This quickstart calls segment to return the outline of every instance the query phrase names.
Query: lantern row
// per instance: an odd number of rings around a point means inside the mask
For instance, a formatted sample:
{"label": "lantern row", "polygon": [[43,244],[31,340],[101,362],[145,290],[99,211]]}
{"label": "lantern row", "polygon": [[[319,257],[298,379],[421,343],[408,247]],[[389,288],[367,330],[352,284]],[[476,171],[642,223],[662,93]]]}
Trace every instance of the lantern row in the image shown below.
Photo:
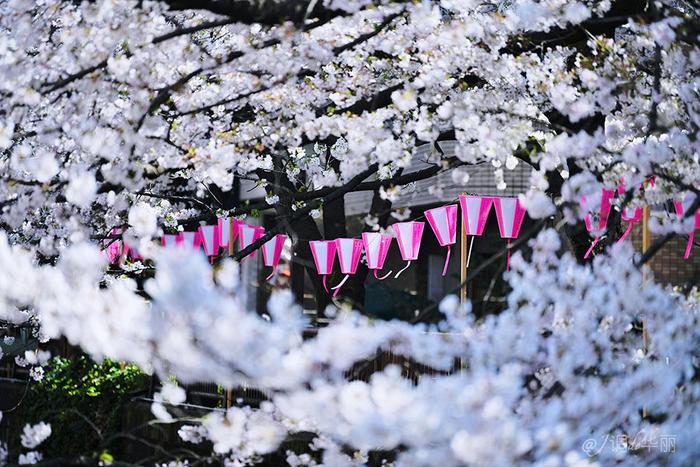
{"label": "lantern row", "polygon": [[[345,276],[341,283],[332,288],[335,296],[351,274],[355,274],[363,249],[366,253],[368,268],[374,271],[375,278],[382,280],[392,274],[392,270],[380,277],[378,273],[383,267],[394,236],[375,232],[364,232],[361,239],[351,238],[341,238],[330,240],[309,241],[316,268],[328,292],[327,277],[331,272],[337,255],[341,271]],[[250,225],[234,218],[219,218],[217,225],[202,225],[195,231],[187,231],[174,234],[166,234],[161,237],[161,243],[164,248],[189,247],[196,250],[203,249],[212,262],[219,253],[220,248],[226,248],[238,238],[241,251],[266,234],[262,226]],[[466,236],[482,236],[492,205],[495,210],[501,237],[509,240],[518,236],[525,212],[517,198],[511,197],[476,196],[460,195],[459,199]],[[451,248],[456,242],[458,204],[450,204],[425,211],[425,216],[440,245],[447,248],[446,257],[442,275],[446,275],[451,255]],[[394,275],[398,278],[418,257],[425,223],[418,221],[396,223],[392,226],[402,258],[407,264]],[[262,245],[264,265],[273,269],[267,280],[275,273],[287,235],[279,234]],[[138,249],[124,241],[123,249],[120,241],[114,241],[105,251],[112,263],[127,255],[135,260],[142,259]],[[112,234],[122,233],[115,229]]]}
{"label": "lantern row", "polygon": [[[612,201],[616,194],[614,189],[602,188],[601,193],[601,204],[598,212],[589,212],[584,218],[587,231],[594,237],[592,242],[583,258],[588,258],[601,237],[606,232],[609,216],[612,210]],[[643,219],[643,207],[628,208],[624,206],[621,210],[621,219],[627,223],[627,227],[617,243],[623,242],[627,237],[636,223]],[[673,201],[674,209],[679,219],[683,219],[684,215],[694,202],[695,197],[690,192],[684,194],[682,198]],[[700,208],[694,214],[694,227],[690,233],[684,254],[684,259],[689,259],[694,239],[694,231],[700,228]],[[621,195],[625,192],[624,181],[618,183],[617,194]],[[587,209],[587,201],[585,195],[581,201],[582,208]],[[647,183],[651,186],[655,184],[652,176]],[[644,189],[644,183],[639,188]]]}
{"label": "lantern row", "polygon": [[[510,240],[518,237],[526,211],[517,198],[507,197],[459,195],[459,204],[451,204],[427,210],[424,215],[440,245],[447,248],[442,275],[446,275],[451,255],[451,247],[456,243],[457,213],[460,207],[466,236],[482,236],[492,206],[496,216],[500,235],[510,246]],[[376,232],[363,232],[361,238],[339,238],[331,240],[314,240],[309,242],[317,272],[321,276],[325,291],[333,290],[336,296],[351,274],[355,275],[363,250],[366,254],[367,266],[380,281],[392,275],[392,270],[380,276],[394,236]],[[221,247],[227,249],[238,238],[241,251],[266,234],[264,227],[247,224],[235,218],[219,218],[217,225],[202,225],[196,230],[162,235],[161,240],[163,248],[189,247],[196,250],[203,249],[213,262]],[[425,223],[420,221],[397,222],[391,226],[397,241],[401,256],[407,264],[393,276],[397,279],[418,257]],[[587,258],[606,230],[615,190],[603,188],[601,195],[601,204],[598,212],[589,211],[585,218],[586,228],[594,238],[585,256]],[[279,233],[261,246],[264,265],[273,268],[267,280],[275,274],[287,236]],[[142,259],[138,249],[126,242],[114,241],[104,252],[113,264],[128,255],[134,260]],[[621,219],[629,224],[618,242],[625,241],[635,223],[641,221],[644,211],[640,206],[633,209],[622,207]],[[345,275],[340,283],[329,290],[326,277],[332,272],[337,255],[341,272]],[[683,200],[674,201],[675,212],[681,218],[693,202],[692,196],[685,196]],[[691,232],[684,258],[689,258],[694,232]],[[695,214],[695,229],[700,228],[700,208]],[[622,182],[617,190],[620,195],[625,191]],[[584,196],[581,201],[582,208],[586,209],[587,201]],[[508,251],[505,269],[509,269],[510,255]],[[253,256],[254,251],[242,260]],[[115,229],[112,234],[122,233]]]}

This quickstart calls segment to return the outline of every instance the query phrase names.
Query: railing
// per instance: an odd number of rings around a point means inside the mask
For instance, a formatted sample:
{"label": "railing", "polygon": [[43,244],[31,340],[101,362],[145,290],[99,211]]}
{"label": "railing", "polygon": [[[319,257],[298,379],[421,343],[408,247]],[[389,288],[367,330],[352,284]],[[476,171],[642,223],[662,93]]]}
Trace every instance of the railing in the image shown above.
{"label": "railing", "polygon": [[[270,394],[264,390],[251,386],[239,386],[228,390],[214,383],[196,383],[198,384],[183,385],[187,393],[187,399],[188,403],[209,407],[227,408],[233,406],[257,406],[262,402],[271,398]],[[449,375],[459,371],[462,367],[462,361],[457,361],[449,371],[440,371],[412,360],[406,357],[387,351],[378,351],[373,358],[368,359],[358,362],[343,375],[348,380],[354,380],[369,381],[373,374],[382,370],[390,365],[395,365],[401,368],[402,375],[416,383],[420,377],[425,376]],[[159,388],[157,380],[152,387]]]}

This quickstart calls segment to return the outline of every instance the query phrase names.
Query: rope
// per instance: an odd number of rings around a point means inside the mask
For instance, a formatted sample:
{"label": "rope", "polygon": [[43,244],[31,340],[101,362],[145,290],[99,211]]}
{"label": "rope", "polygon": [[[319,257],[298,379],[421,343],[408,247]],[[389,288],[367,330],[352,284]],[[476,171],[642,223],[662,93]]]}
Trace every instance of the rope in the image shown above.
{"label": "rope", "polygon": [[333,297],[337,296],[341,288],[346,282],[349,279],[350,275],[348,274],[346,274],[342,281],[337,285],[331,288],[333,290],[335,290],[334,294],[333,292]]}
{"label": "rope", "polygon": [[634,223],[633,222],[629,222],[627,227],[626,229],[620,238],[616,243],[618,244],[624,241],[631,232],[634,225]]}
{"label": "rope", "polygon": [[391,269],[388,273],[381,277],[378,276],[378,269],[374,269],[374,274],[375,278],[379,280],[383,280],[385,279],[391,275],[393,271]]}
{"label": "rope", "polygon": [[587,259],[590,255],[594,248],[598,242],[600,237],[598,236],[596,236],[591,244],[589,248],[586,252],[584,256],[584,259]]}
{"label": "rope", "polygon": [[402,272],[403,272],[410,267],[411,263],[411,261],[408,261],[405,267],[396,273],[395,278],[398,278]]}
{"label": "rope", "polygon": [[685,252],[684,257],[687,260],[689,258],[694,238],[694,231],[691,231],[689,235],[688,241]]}
{"label": "rope", "polygon": [[451,253],[451,245],[447,245],[447,252],[445,261],[442,273],[442,276],[445,276],[447,272],[448,267]]}
{"label": "rope", "polygon": [[472,236],[470,241],[470,245],[467,258],[466,265],[468,267],[470,263],[471,254],[475,236]]}
{"label": "rope", "polygon": [[509,237],[507,240],[507,258],[506,271],[509,271],[510,267],[510,259],[511,253],[510,248],[510,244],[511,242]]}

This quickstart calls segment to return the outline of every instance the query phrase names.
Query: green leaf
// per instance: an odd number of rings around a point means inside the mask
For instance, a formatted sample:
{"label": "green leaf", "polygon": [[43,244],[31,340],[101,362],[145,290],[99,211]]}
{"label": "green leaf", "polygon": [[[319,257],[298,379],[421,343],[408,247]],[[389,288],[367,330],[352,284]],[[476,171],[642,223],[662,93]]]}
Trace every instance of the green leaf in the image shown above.
{"label": "green leaf", "polygon": [[104,464],[109,465],[114,462],[114,458],[107,450],[103,450],[99,457],[100,461],[106,463]]}

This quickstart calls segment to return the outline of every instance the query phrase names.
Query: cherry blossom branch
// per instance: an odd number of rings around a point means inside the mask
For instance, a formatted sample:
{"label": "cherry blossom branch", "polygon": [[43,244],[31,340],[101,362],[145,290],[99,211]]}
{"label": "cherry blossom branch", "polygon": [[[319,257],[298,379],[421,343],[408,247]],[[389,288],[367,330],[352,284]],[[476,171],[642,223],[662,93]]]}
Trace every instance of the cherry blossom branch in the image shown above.
{"label": "cherry blossom branch", "polygon": [[229,18],[219,20],[204,22],[194,26],[179,28],[159,36],[155,37],[152,41],[153,44],[158,44],[173,38],[198,32],[227,25],[234,24],[237,20],[234,18],[229,17]]}
{"label": "cherry blossom branch", "polygon": [[46,94],[50,93],[69,84],[82,78],[94,72],[107,66],[107,59],[106,59],[94,65],[81,70],[73,74],[69,75],[64,78],[54,82],[45,83],[44,85],[45,89],[41,90]]}
{"label": "cherry blossom branch", "polygon": [[288,21],[297,24],[302,24],[305,18],[315,18],[319,21],[328,21],[337,17],[346,16],[352,13],[343,9],[329,9],[324,6],[325,2],[317,2],[313,9],[308,11],[309,0],[287,0],[271,2],[267,1],[250,0],[162,0],[173,10],[207,10],[214,13],[235,18],[236,23],[247,24],[255,23],[270,26],[278,25]]}
{"label": "cherry blossom branch", "polygon": [[[321,199],[316,200],[299,209],[290,216],[289,223],[291,223],[295,220],[307,215],[313,210],[318,208],[323,204],[327,203],[345,195],[358,185],[365,179],[377,171],[379,167],[378,163],[374,163],[365,170],[354,177],[343,186]],[[259,239],[233,256],[234,260],[240,260],[263,245],[284,229],[284,223],[280,222],[276,226],[269,230]]]}

